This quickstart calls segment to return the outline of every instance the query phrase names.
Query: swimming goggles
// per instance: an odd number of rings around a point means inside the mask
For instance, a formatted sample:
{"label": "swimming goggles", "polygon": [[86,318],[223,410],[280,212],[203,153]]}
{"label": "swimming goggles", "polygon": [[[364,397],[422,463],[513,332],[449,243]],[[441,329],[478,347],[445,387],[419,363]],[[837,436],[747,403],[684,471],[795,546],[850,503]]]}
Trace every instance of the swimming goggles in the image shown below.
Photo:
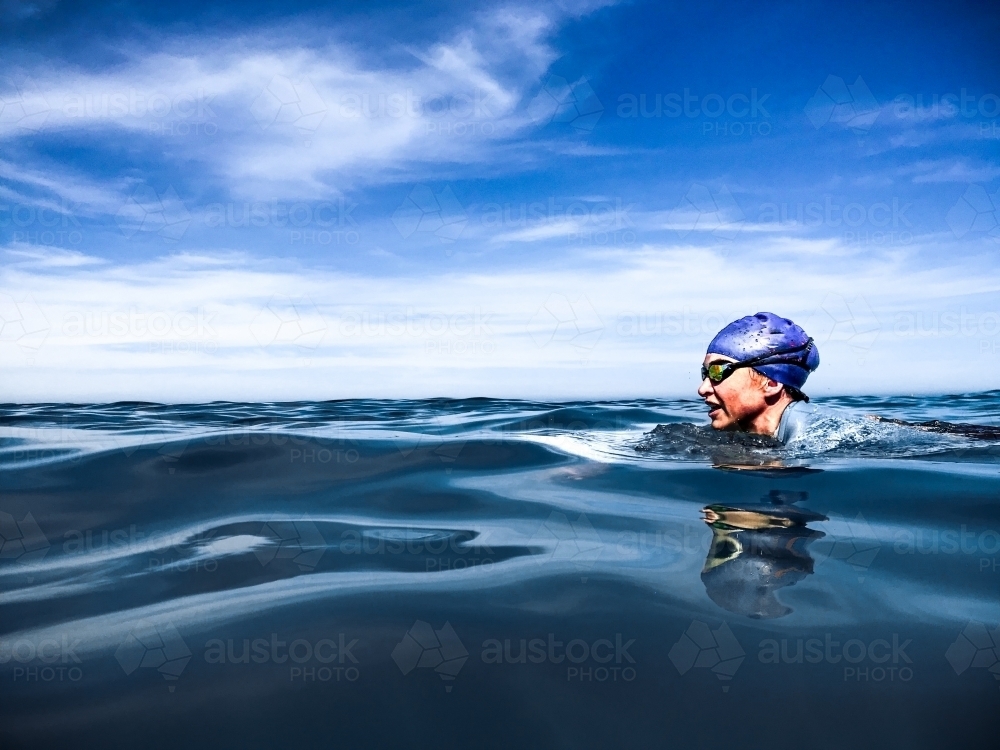
{"label": "swimming goggles", "polygon": [[[805,344],[793,348],[771,352],[746,360],[737,362],[715,363],[706,366],[702,365],[701,372],[702,380],[708,378],[714,385],[722,382],[738,369],[748,367],[753,367],[766,364],[793,364],[808,369],[804,363],[807,359],[808,355],[814,344],[813,339],[809,338]],[[783,359],[772,361],[776,358],[782,358],[801,353],[803,354],[791,360]]]}

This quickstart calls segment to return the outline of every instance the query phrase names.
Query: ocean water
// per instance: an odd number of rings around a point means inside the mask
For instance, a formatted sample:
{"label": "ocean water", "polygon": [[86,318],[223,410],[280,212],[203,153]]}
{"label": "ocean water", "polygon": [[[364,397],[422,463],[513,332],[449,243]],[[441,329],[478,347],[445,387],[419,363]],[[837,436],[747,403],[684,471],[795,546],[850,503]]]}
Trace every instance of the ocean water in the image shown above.
{"label": "ocean water", "polygon": [[826,399],[836,415],[806,440],[783,448],[763,439],[712,432],[699,402],[667,400],[553,403],[480,399],[167,406],[141,403],[0,405],[0,736],[4,747],[709,747],[988,747],[1000,743],[1000,391],[966,396]]}

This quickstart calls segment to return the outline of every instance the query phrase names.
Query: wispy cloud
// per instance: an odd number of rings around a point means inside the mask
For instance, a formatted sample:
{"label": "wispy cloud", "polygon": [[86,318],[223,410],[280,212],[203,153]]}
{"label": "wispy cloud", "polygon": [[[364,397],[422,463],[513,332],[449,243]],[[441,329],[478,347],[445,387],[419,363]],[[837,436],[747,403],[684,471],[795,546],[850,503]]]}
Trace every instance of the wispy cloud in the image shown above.
{"label": "wispy cloud", "polygon": [[928,161],[920,161],[902,168],[900,173],[912,175],[913,183],[931,183],[954,182],[963,183],[988,182],[1000,175],[1000,166],[988,163],[970,164],[969,160],[962,158]]}
{"label": "wispy cloud", "polygon": [[[41,67],[24,80],[46,115],[29,123],[33,133],[55,133],[103,142],[117,133],[156,144],[166,135],[185,133],[189,136],[172,142],[173,148],[238,194],[277,190],[301,196],[329,195],[350,184],[395,180],[415,164],[484,162],[493,158],[493,147],[536,125],[518,107],[528,88],[535,85],[557,54],[547,41],[555,25],[542,9],[526,14],[500,10],[473,15],[468,26],[454,31],[448,39],[408,50],[410,63],[379,67],[365,61],[347,43],[303,44],[292,34],[273,29],[266,43],[247,37],[190,36],[152,52],[136,47],[126,50],[126,61],[106,71]],[[15,138],[25,134],[25,121],[0,118],[0,138]],[[37,172],[19,175],[50,188],[59,178]]]}
{"label": "wispy cloud", "polygon": [[24,203],[47,209],[59,214],[91,214],[115,210],[121,203],[120,192],[128,186],[128,181],[117,177],[98,181],[83,174],[77,169],[64,164],[54,164],[50,162],[41,168],[34,168],[7,160],[0,159],[0,180],[4,180],[7,184],[0,184],[0,196],[15,203]]}
{"label": "wispy cloud", "polygon": [[14,243],[3,251],[9,264],[24,267],[42,269],[48,268],[55,269],[78,268],[84,266],[104,265],[108,261],[76,251],[57,248],[32,246],[26,243]]}

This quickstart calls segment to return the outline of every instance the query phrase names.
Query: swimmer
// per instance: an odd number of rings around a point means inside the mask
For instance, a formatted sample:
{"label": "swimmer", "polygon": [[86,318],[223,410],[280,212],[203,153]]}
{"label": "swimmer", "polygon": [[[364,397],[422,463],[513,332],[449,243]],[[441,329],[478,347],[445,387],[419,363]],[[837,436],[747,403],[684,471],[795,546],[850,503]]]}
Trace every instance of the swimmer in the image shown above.
{"label": "swimmer", "polygon": [[819,364],[819,353],[814,342],[801,327],[789,320],[768,312],[761,312],[732,322],[719,332],[709,345],[701,369],[702,381],[698,391],[708,407],[712,427],[719,430],[733,430],[771,436],[786,444],[801,434],[819,415],[808,403],[809,399],[801,390],[808,376]]}
{"label": "swimmer", "polygon": [[708,597],[723,609],[755,619],[779,618],[791,613],[792,609],[781,602],[776,594],[781,589],[795,584],[813,573],[814,562],[808,548],[812,541],[823,538],[825,533],[807,527],[807,522],[828,520],[826,516],[783,504],[772,490],[770,505],[757,504],[740,507],[715,504],[703,508],[704,520],[712,530],[713,535],[701,576]]}

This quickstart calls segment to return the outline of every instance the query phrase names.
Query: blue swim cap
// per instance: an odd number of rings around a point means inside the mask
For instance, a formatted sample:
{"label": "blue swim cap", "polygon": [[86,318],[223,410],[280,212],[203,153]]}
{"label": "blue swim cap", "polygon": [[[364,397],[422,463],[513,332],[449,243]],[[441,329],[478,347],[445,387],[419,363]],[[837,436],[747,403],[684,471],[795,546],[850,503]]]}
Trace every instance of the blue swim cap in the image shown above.
{"label": "blue swim cap", "polygon": [[[709,345],[706,352],[727,356],[741,362],[773,353],[773,357],[752,368],[778,382],[797,389],[801,389],[810,373],[818,367],[820,359],[816,345],[805,347],[811,340],[802,328],[789,320],[768,312],[760,312],[755,315],[745,317],[731,323],[719,332]],[[782,353],[797,347],[798,351],[786,354]]]}

